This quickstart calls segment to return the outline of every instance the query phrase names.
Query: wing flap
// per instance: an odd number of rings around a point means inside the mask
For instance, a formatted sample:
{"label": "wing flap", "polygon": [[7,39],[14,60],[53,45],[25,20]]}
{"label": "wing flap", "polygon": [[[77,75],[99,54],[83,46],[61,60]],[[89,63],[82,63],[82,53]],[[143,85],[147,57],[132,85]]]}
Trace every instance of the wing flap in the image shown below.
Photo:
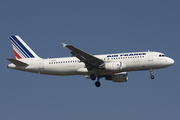
{"label": "wing flap", "polygon": [[7,58],[7,60],[8,60],[12,63],[18,66],[28,66],[28,64],[24,62],[22,62],[18,60],[11,58]]}

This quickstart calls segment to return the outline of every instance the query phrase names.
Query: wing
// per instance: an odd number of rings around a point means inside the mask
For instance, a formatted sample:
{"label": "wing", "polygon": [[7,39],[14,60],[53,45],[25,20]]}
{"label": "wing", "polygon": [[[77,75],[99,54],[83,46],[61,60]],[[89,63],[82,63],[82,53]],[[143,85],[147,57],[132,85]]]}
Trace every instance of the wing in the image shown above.
{"label": "wing", "polygon": [[69,45],[62,43],[64,48],[65,47],[66,47],[72,51],[69,53],[73,54],[71,55],[76,57],[81,61],[79,62],[84,62],[86,66],[88,69],[89,70],[102,64],[103,62],[104,64],[104,61],[96,57],[81,50],[71,45]]}

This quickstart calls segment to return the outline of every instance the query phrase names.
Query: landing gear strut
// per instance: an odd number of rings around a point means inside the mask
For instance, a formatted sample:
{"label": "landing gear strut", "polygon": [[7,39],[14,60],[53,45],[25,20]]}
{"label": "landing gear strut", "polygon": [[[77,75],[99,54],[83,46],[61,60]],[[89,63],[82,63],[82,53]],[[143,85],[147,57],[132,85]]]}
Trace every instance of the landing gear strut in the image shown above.
{"label": "landing gear strut", "polygon": [[[95,86],[98,87],[102,86],[101,85],[101,83],[99,81],[100,78],[102,78],[102,76],[98,76],[97,79],[96,83],[95,81]],[[91,74],[89,78],[92,78],[90,79],[94,81],[96,79],[96,75],[95,74]]]}
{"label": "landing gear strut", "polygon": [[153,71],[154,70],[150,69],[150,74],[151,74],[150,78],[153,79],[154,79]]}

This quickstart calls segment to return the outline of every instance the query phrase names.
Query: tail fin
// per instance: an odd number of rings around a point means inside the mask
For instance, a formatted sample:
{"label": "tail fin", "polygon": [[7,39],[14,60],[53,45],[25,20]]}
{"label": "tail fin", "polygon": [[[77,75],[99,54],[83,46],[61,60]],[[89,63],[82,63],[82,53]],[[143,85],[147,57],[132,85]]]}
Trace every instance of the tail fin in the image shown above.
{"label": "tail fin", "polygon": [[16,35],[14,36],[10,36],[11,41],[12,45],[16,58],[16,59],[20,59],[35,58],[39,58],[27,44],[18,36]]}

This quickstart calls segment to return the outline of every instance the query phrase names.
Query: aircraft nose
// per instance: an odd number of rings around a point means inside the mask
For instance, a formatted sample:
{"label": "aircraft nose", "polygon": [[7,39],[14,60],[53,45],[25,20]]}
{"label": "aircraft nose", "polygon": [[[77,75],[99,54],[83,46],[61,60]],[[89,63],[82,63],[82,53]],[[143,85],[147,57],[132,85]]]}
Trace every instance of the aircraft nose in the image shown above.
{"label": "aircraft nose", "polygon": [[170,58],[168,61],[169,64],[172,65],[173,65],[175,61],[174,60]]}

